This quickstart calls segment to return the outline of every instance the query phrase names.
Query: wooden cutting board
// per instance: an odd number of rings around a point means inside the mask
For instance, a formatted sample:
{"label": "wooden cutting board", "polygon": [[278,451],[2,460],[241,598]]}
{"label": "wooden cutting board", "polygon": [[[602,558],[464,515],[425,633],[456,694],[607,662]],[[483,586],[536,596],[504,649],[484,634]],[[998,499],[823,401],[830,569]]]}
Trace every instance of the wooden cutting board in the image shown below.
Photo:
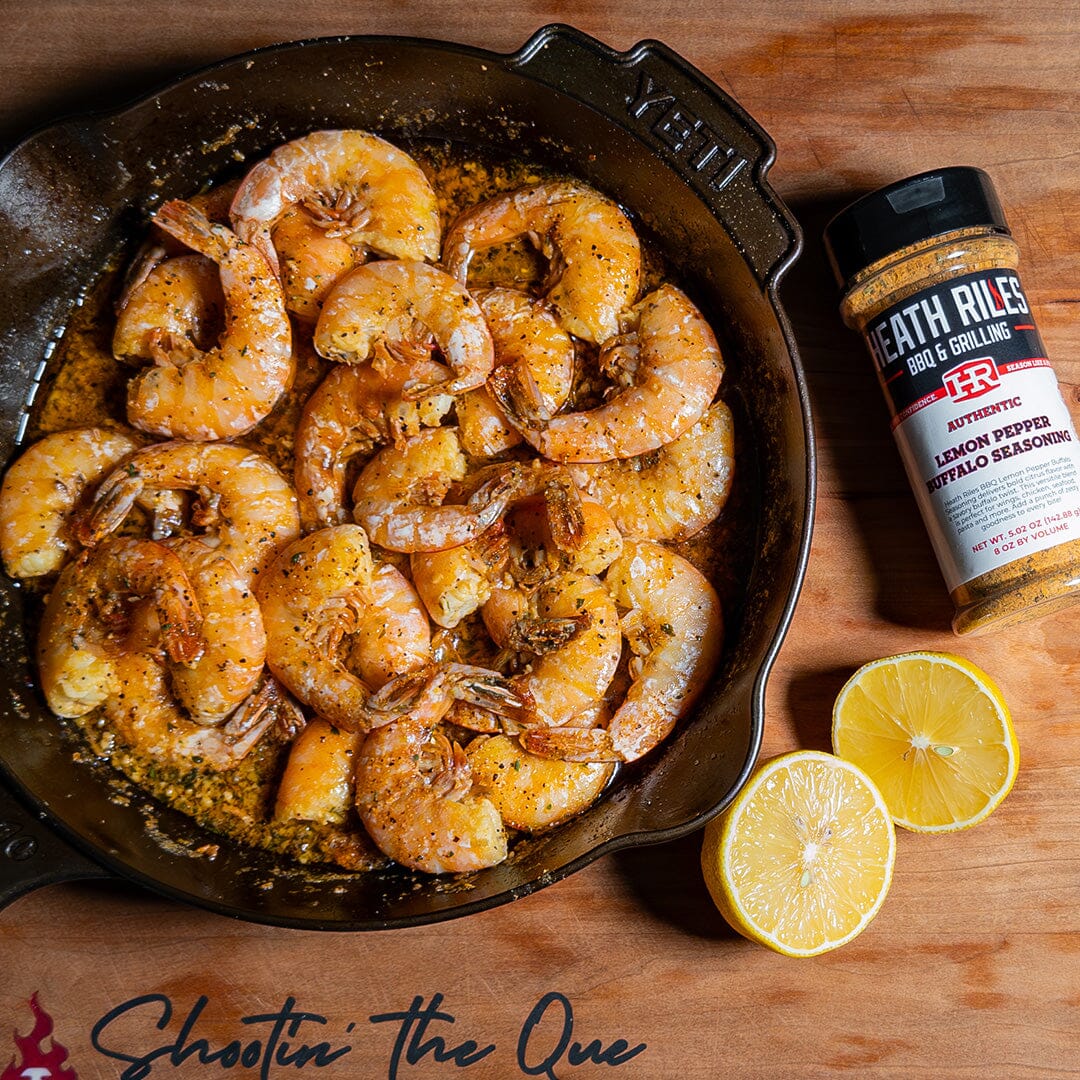
{"label": "wooden cutting board", "polygon": [[506,907],[438,926],[369,935],[329,936],[243,924],[162,901],[123,884],[60,885],[27,896],[0,914],[0,1062],[33,1063],[15,1037],[68,1051],[65,1067],[82,1077],[184,1076],[251,1075],[344,1077],[613,1077],[639,1080],[852,1075],[871,1077],[1063,1076],[1080,1069],[1080,608],[984,638],[957,641],[950,633],[948,600],[889,435],[883,403],[860,343],[841,324],[819,237],[827,217],[860,192],[930,167],[971,163],[991,172],[1026,260],[1021,270],[1051,359],[1080,420],[1080,20],[1074,3],[965,5],[807,2],[548,2],[343,4],[314,0],[198,5],[40,0],[3,9],[5,79],[0,80],[0,139],[13,141],[34,125],[73,110],[112,106],[192,66],[268,42],[335,33],[416,34],[512,51],[546,21],[567,21],[621,49],[646,36],[661,39],[720,83],[771,133],[779,148],[772,181],[805,226],[806,251],[782,291],[808,375],[819,443],[819,500],[811,564],[798,610],[769,686],[764,755],[799,747],[827,749],[831,702],[848,674],[868,658],[916,648],[957,650],[995,675],[1012,707],[1023,754],[1019,780],[1007,801],[983,826],[958,836],[900,835],[893,891],[872,927],[844,949],[807,962],[780,958],[735,936],[715,914],[696,866],[700,837],[608,857],[556,885]]}

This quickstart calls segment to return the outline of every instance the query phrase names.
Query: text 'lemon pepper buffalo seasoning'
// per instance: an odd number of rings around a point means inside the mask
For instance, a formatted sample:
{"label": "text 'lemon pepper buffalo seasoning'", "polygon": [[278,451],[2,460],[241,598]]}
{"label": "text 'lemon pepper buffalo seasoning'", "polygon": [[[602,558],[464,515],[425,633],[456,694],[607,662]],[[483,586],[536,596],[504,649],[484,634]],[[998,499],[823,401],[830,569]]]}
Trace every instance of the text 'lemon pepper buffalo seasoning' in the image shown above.
{"label": "text 'lemon pepper buffalo seasoning'", "polygon": [[958,633],[974,632],[1043,613],[1080,598],[1080,444],[1017,273],[1019,253],[988,175],[976,168],[956,167],[922,173],[867,195],[837,215],[825,229],[826,248],[844,292],[840,310],[846,324],[864,334],[892,416],[892,430],[956,610],[952,628]]}

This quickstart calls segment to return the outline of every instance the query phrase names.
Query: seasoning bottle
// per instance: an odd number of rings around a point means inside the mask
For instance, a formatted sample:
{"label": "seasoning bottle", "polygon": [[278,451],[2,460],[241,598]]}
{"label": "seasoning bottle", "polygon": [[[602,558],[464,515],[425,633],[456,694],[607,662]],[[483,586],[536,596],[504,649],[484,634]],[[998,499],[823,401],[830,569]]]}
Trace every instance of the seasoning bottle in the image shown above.
{"label": "seasoning bottle", "polygon": [[826,249],[843,291],[841,314],[846,324],[864,335],[891,413],[893,434],[956,610],[952,628],[960,635],[1046,613],[1080,598],[1080,444],[1017,273],[1019,254],[989,176],[978,168],[954,167],[922,173],[868,194],[837,215],[825,229]]}

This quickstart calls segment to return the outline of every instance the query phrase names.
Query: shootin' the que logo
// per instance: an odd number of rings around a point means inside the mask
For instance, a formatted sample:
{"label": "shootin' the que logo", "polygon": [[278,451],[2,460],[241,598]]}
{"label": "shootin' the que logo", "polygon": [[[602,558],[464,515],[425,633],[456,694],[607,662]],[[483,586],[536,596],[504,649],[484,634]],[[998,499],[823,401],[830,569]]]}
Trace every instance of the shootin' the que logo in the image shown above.
{"label": "shootin' the que logo", "polygon": [[943,375],[943,382],[950,399],[956,402],[968,401],[996,389],[1000,383],[1000,375],[993,357],[983,357],[968,361],[952,369]]}
{"label": "shootin' the que logo", "polygon": [[[0,1074],[0,1080],[78,1080],[77,1072],[64,1064],[68,1057],[68,1049],[51,1039],[54,1023],[49,1015],[39,1004],[36,993],[29,1000],[29,1008],[34,1017],[33,1027],[29,1034],[24,1036],[14,1033],[17,1055]],[[46,1040],[50,1045],[46,1049]]]}

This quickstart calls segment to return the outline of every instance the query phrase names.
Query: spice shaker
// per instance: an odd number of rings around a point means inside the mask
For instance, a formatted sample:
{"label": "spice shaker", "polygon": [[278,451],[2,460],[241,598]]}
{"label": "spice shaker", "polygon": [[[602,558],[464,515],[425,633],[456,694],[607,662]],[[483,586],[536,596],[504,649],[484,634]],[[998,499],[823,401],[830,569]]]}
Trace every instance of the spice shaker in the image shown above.
{"label": "spice shaker", "polygon": [[842,290],[841,313],[846,325],[863,333],[888,405],[894,437],[956,610],[952,629],[963,635],[1045,613],[1080,598],[1080,445],[1017,272],[1019,252],[988,174],[973,167],[950,167],[919,174],[873,192],[842,211],[825,227],[825,246]]}

